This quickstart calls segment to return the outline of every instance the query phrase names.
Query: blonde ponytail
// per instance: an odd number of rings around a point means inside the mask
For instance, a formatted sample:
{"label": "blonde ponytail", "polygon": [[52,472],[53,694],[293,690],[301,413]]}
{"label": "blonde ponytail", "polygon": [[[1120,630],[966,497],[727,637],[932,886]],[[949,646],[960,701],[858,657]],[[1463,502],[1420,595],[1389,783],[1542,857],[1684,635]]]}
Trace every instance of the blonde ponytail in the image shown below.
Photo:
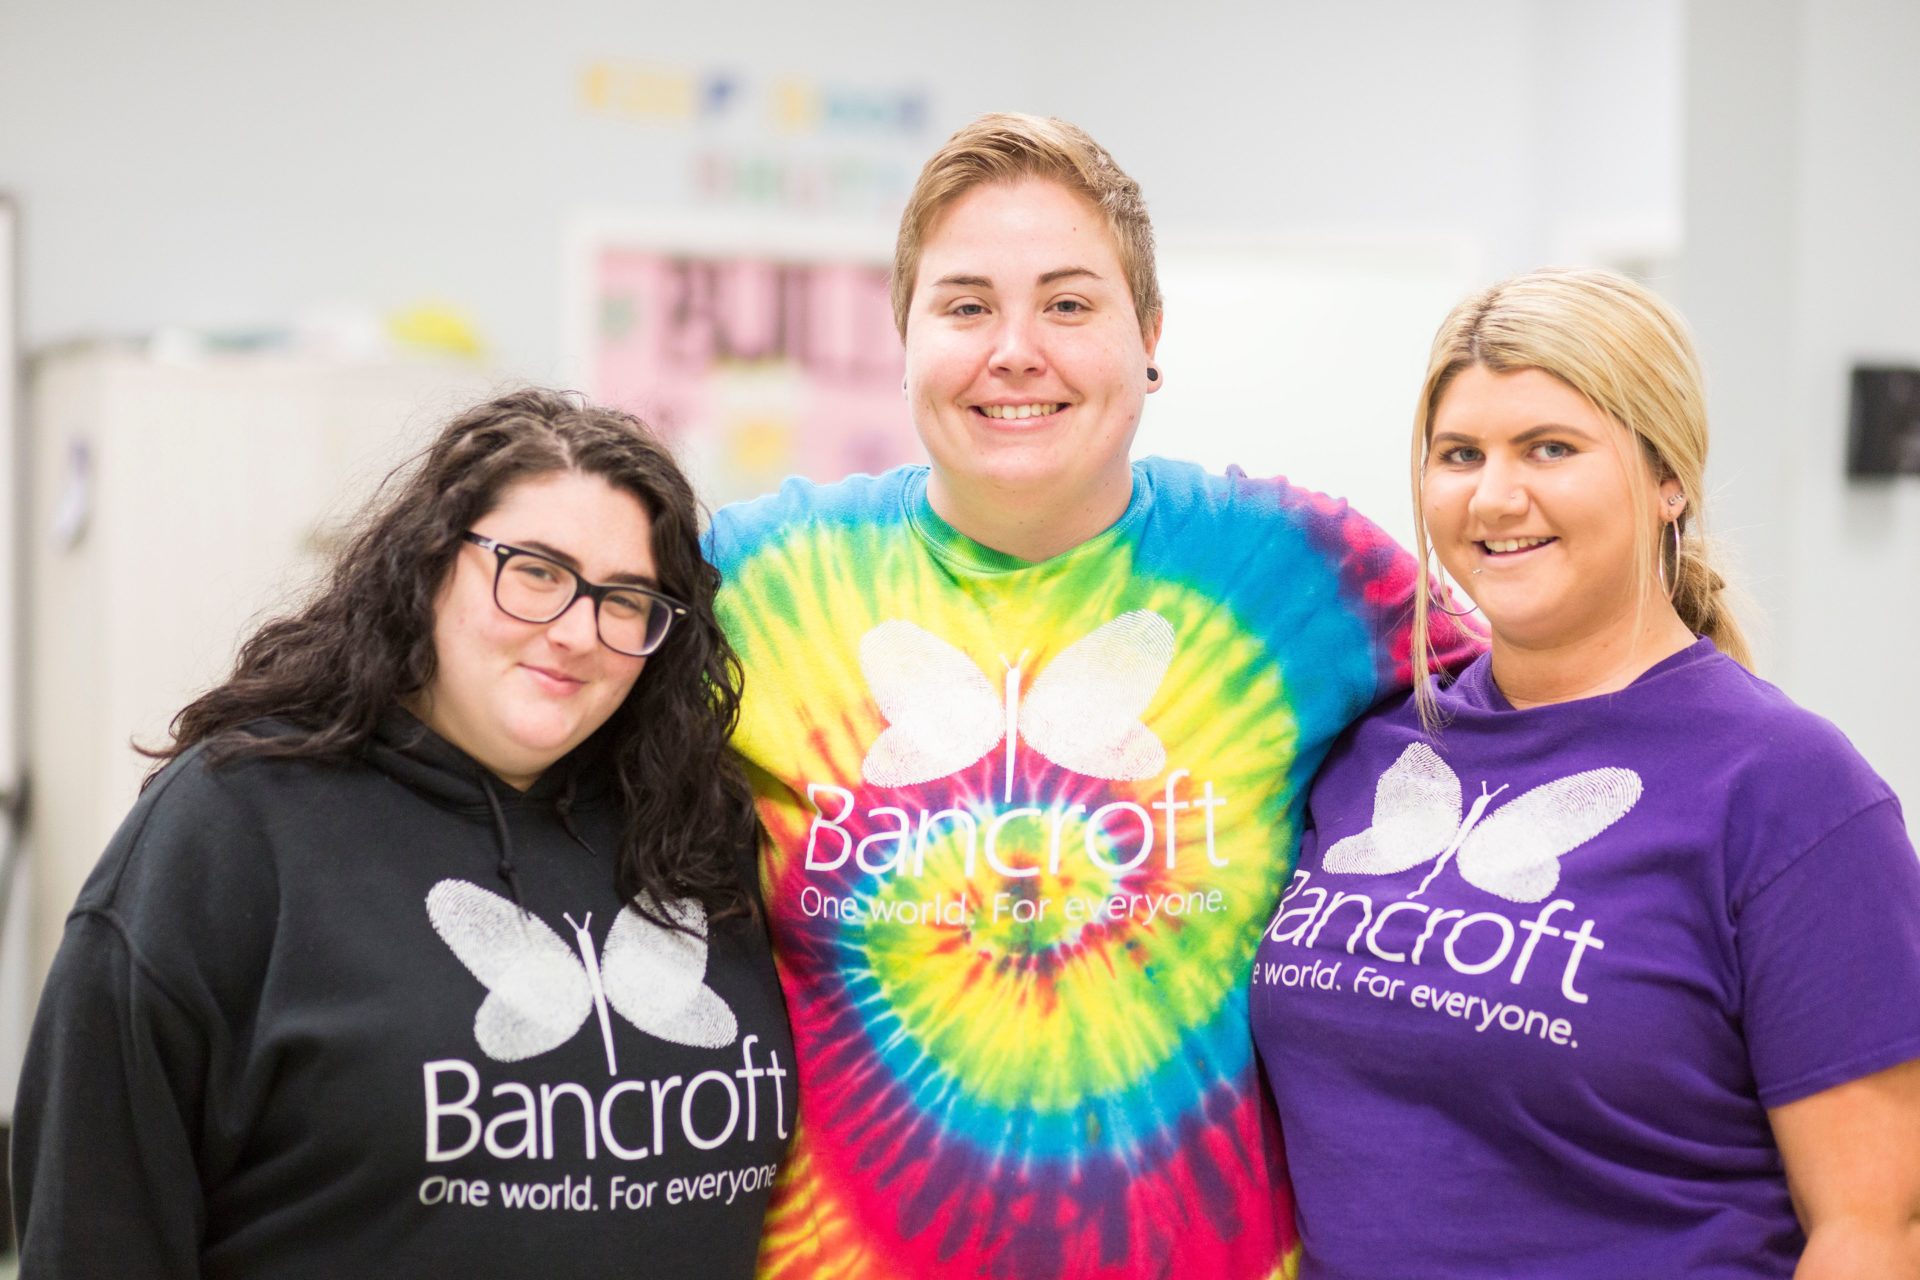
{"label": "blonde ponytail", "polygon": [[1682,522],[1677,567],[1671,543],[1663,551],[1663,568],[1673,586],[1672,602],[1683,623],[1695,633],[1711,640],[1720,652],[1751,670],[1753,661],[1750,645],[1728,601],[1729,585],[1713,564],[1713,546],[1703,537],[1688,534]]}

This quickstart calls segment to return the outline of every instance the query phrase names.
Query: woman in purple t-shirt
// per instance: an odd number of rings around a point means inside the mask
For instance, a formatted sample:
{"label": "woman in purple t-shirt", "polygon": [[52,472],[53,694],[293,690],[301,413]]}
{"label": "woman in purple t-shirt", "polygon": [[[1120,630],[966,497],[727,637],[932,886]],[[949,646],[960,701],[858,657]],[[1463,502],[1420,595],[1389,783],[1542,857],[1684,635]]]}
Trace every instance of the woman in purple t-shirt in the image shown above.
{"label": "woman in purple t-shirt", "polygon": [[1355,725],[1330,754],[1313,787],[1298,867],[1257,950],[1252,994],[1253,1025],[1282,1120],[1298,1198],[1304,1277],[1910,1277],[1920,1273],[1920,868],[1894,796],[1837,730],[1756,677],[1699,532],[1707,433],[1698,364],[1679,318],[1649,292],[1610,272],[1538,272],[1489,289],[1458,306],[1439,331],[1415,425],[1419,535],[1491,624],[1492,651],[1463,672]]}

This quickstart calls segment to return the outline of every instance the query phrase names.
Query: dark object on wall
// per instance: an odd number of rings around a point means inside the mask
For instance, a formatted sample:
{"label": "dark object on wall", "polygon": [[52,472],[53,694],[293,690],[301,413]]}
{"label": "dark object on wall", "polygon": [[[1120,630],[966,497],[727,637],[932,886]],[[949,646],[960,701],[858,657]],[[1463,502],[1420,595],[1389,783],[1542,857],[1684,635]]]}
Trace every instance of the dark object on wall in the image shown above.
{"label": "dark object on wall", "polygon": [[1852,375],[1847,474],[1851,477],[1888,476],[1903,473],[1920,475],[1920,368],[1855,366]]}

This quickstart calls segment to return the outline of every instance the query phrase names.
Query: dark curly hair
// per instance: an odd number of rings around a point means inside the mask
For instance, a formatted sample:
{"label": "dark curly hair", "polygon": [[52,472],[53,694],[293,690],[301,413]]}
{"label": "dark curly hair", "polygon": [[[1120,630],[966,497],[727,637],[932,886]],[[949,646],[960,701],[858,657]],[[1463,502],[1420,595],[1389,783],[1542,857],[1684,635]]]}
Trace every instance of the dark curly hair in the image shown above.
{"label": "dark curly hair", "polygon": [[[467,530],[496,506],[509,486],[563,470],[594,476],[637,499],[649,515],[659,588],[689,607],[624,701],[592,739],[611,765],[625,821],[618,858],[619,888],[628,897],[697,897],[714,915],[755,914],[738,861],[757,833],[749,787],[726,743],[738,717],[742,671],[713,614],[720,574],[701,556],[696,495],[666,448],[637,417],[544,389],[524,389],[476,406],[452,421],[420,457],[390,478],[331,567],[317,596],[295,613],[266,622],[242,646],[230,678],[184,707],[171,724],[172,743],[146,752],[163,764],[204,740],[217,761],[241,756],[340,760],[359,754],[391,707],[426,687],[435,672],[435,600]],[[242,727],[267,717],[293,726],[290,733],[255,737]]]}

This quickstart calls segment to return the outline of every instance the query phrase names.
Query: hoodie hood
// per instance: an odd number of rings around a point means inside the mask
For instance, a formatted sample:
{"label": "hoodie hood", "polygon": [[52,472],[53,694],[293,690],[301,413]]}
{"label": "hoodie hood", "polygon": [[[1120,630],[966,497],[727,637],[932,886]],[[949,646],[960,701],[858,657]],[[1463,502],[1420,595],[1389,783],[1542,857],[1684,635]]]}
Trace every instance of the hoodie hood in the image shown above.
{"label": "hoodie hood", "polygon": [[602,734],[596,734],[546,770],[524,793],[508,785],[467,753],[446,740],[405,708],[395,705],[384,714],[365,750],[365,758],[373,767],[445,809],[468,814],[488,813],[496,806],[554,808],[563,813],[604,803],[611,793],[609,769],[594,767],[605,762],[607,751]]}
{"label": "hoodie hood", "polygon": [[495,871],[516,904],[523,907],[508,811],[530,809],[551,812],[570,839],[594,856],[601,856],[578,832],[571,818],[575,809],[602,806],[611,794],[609,769],[604,767],[607,745],[598,733],[547,769],[527,792],[516,790],[404,708],[395,705],[382,717],[365,751],[365,759],[374,768],[446,810],[468,816],[484,816],[491,822],[497,858]]}

